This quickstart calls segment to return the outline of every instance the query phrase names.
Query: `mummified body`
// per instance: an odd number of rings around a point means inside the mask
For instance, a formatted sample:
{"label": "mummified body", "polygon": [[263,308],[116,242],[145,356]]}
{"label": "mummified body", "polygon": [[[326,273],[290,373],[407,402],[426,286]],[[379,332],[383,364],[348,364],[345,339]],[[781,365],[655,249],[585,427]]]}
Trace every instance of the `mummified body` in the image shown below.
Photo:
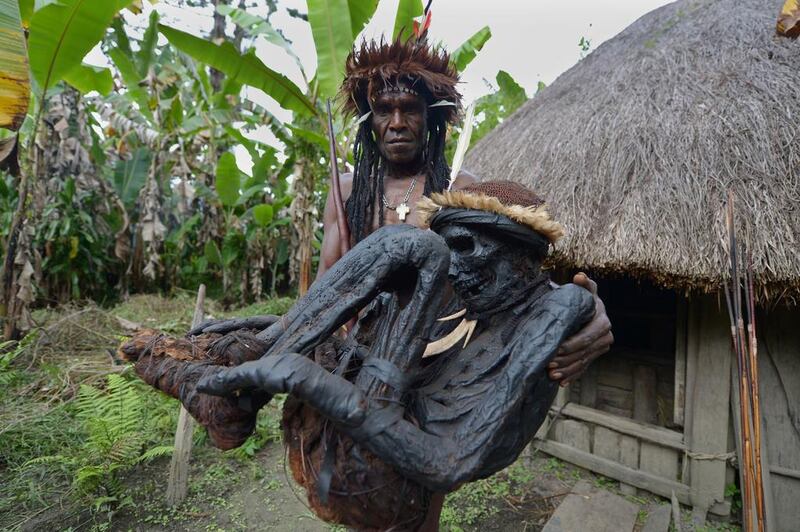
{"label": "mummified body", "polygon": [[[369,236],[335,264],[280,321],[256,334],[221,337],[206,351],[223,363],[184,361],[153,363],[156,349],[138,351],[137,371],[149,382],[180,397],[200,422],[225,432],[221,417],[232,416],[236,433],[222,441],[240,440],[245,419],[274,393],[290,393],[284,412],[284,431],[294,477],[307,489],[312,507],[322,518],[360,529],[414,530],[422,521],[431,492],[449,492],[460,484],[489,476],[513,462],[541,424],[555,394],[556,384],[549,380],[545,369],[561,341],[591,317],[595,305],[589,292],[571,285],[554,290],[538,266],[561,228],[549,220],[538,199],[519,185],[504,182],[479,184],[456,194],[434,195],[430,206],[432,232],[401,225],[386,227]],[[471,338],[460,339],[456,346],[433,357],[424,357],[427,346],[439,338],[448,276],[467,313],[459,329],[474,331]],[[345,340],[333,339],[333,333],[359,311],[364,311],[357,330]],[[164,377],[163,370],[192,377],[175,386],[180,377]],[[223,341],[229,357],[218,356]],[[259,350],[265,355],[251,361]]]}

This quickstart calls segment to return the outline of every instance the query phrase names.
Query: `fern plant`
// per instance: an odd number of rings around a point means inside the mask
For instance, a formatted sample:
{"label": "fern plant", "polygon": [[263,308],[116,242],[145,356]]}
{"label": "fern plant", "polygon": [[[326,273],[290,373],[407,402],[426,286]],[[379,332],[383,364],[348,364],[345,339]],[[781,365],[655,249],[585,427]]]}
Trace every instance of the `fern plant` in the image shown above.
{"label": "fern plant", "polygon": [[31,345],[38,339],[38,330],[33,330],[18,342],[14,341],[10,341],[0,342],[0,398],[2,398],[5,391],[21,379],[22,375],[21,371],[13,366],[14,360],[18,357]]}
{"label": "fern plant", "polygon": [[104,389],[82,384],[74,402],[75,416],[82,426],[85,437],[84,444],[80,451],[69,454],[40,457],[30,461],[28,465],[55,463],[66,465],[73,472],[73,483],[79,495],[91,498],[95,510],[106,509],[132,502],[124,494],[122,476],[140,462],[171,454],[174,448],[170,445],[152,445],[163,439],[167,434],[162,427],[171,423],[164,423],[163,416],[169,416],[168,409],[175,410],[172,401],[141,387],[141,383],[124,375],[109,374]]}

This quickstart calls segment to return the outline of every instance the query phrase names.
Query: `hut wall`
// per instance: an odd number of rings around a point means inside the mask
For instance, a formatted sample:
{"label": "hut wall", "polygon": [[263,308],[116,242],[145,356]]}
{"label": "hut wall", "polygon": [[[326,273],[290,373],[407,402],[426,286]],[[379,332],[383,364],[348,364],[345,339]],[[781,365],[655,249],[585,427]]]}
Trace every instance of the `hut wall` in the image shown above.
{"label": "hut wall", "polygon": [[[672,292],[647,290],[637,299],[632,299],[624,284],[617,286],[617,299],[623,297],[621,306],[611,297],[601,294],[608,305],[619,350],[599,360],[579,385],[560,393],[549,420],[538,433],[536,445],[545,452],[619,481],[624,487],[631,486],[667,497],[674,493],[683,504],[720,515],[730,514],[730,503],[723,494],[730,475],[727,459],[730,455],[729,430],[730,373],[731,363],[729,330],[715,298],[701,297],[687,302]],[[626,393],[631,401],[611,406],[602,391],[604,387]],[[627,309],[631,326],[626,328],[620,308]],[[647,409],[635,409],[641,401]],[[594,397],[595,404],[586,403]]]}
{"label": "hut wall", "polygon": [[647,282],[635,282],[629,279],[599,279],[600,293],[614,327],[615,343],[610,352],[595,362],[581,379],[571,386],[570,401],[585,406],[650,424],[681,430],[682,418],[676,420],[675,408],[676,374],[676,344],[686,345],[685,312],[678,312],[678,306],[683,307],[683,300],[672,291],[659,289]]}
{"label": "hut wall", "polygon": [[778,308],[759,315],[759,387],[761,400],[764,440],[769,473],[765,483],[770,486],[771,498],[770,513],[774,520],[774,529],[781,532],[796,531],[800,525],[800,429],[800,309]]}

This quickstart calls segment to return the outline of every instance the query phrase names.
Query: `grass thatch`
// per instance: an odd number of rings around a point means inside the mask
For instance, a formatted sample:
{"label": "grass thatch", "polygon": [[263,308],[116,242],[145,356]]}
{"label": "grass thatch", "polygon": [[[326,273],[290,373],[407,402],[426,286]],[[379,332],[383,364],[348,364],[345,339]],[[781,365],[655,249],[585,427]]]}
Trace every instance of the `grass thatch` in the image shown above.
{"label": "grass thatch", "polygon": [[775,36],[775,21],[783,0],[683,0],[650,12],[574,66],[478,143],[468,155],[465,167],[486,179],[513,179],[530,185],[548,201],[555,219],[564,224],[568,233],[557,247],[556,261],[563,266],[646,276],[671,287],[718,289],[726,271],[724,211],[728,189],[734,190],[741,235],[753,253],[755,275],[762,296],[800,295],[800,41]]}

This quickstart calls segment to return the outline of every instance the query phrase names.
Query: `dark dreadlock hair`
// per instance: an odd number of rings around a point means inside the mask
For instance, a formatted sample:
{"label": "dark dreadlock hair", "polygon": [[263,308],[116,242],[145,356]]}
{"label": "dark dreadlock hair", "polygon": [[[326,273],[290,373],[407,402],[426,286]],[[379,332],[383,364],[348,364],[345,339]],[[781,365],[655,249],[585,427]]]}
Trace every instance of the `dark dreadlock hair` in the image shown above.
{"label": "dark dreadlock hair", "polygon": [[[455,88],[458,81],[457,71],[450,61],[449,55],[442,49],[429,47],[425,40],[410,39],[402,42],[399,38],[391,43],[371,41],[365,41],[348,56],[346,64],[346,76],[340,92],[345,114],[352,117],[361,116],[369,111],[378,91],[387,86],[404,82],[414,87],[428,105],[444,101],[451,105],[428,107],[427,130],[423,152],[423,170],[425,177],[424,195],[445,190],[449,179],[450,169],[444,154],[447,126],[457,121],[462,98]],[[378,199],[383,195],[386,162],[380,153],[373,133],[370,120],[364,120],[359,126],[354,145],[354,171],[352,192],[346,204],[347,219],[353,241],[358,242],[367,235],[377,207],[380,226],[384,224],[384,206]]]}

